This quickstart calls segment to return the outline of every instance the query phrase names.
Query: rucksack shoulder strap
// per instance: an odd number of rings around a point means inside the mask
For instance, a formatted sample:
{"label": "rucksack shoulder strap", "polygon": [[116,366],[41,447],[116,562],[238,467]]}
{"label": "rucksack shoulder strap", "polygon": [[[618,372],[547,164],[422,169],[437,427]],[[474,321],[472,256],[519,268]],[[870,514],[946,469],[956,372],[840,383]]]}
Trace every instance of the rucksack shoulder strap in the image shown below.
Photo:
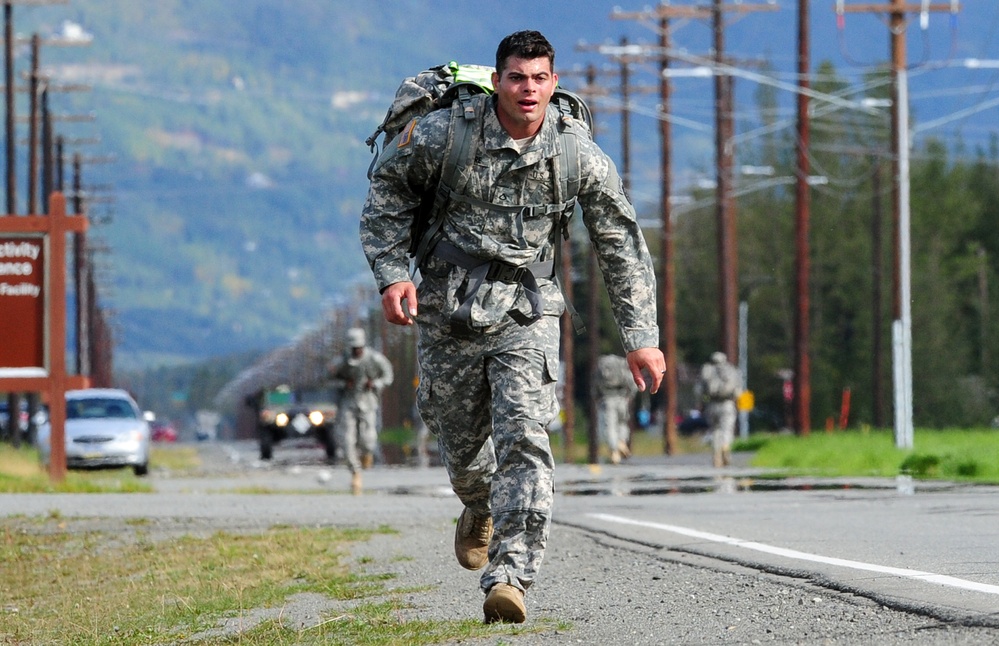
{"label": "rucksack shoulder strap", "polygon": [[419,268],[423,260],[439,239],[439,233],[446,215],[445,205],[453,189],[457,184],[463,167],[467,166],[474,154],[474,126],[476,118],[475,106],[473,101],[474,95],[470,88],[459,86],[455,100],[452,104],[449,132],[440,178],[429,215],[429,224],[417,244],[413,256],[412,275]]}
{"label": "rucksack shoulder strap", "polygon": [[564,96],[557,96],[553,98],[560,115],[558,129],[563,161],[559,165],[559,178],[560,198],[566,207],[562,212],[556,225],[553,240],[555,267],[554,279],[562,294],[566,310],[570,317],[576,335],[582,334],[586,328],[582,318],[568,297],[561,275],[561,261],[563,241],[569,239],[569,223],[577,205],[576,201],[581,184],[578,133],[571,123],[572,115],[571,108]]}
{"label": "rucksack shoulder strap", "polygon": [[570,121],[574,119],[573,112],[572,94],[560,89],[553,98],[553,102],[558,110],[560,117],[558,129],[565,159],[564,172],[560,178],[560,184],[563,190],[562,199],[566,201],[574,199],[578,194],[581,182],[580,173],[578,137],[579,133]]}

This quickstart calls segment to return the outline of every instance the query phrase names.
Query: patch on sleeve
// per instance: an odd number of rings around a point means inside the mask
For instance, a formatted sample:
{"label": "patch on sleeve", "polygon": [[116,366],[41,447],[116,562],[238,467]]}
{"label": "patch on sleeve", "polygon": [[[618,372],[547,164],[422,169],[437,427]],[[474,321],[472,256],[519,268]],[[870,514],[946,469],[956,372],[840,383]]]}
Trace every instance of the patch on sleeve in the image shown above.
{"label": "patch on sleeve", "polygon": [[413,119],[403,132],[401,136],[397,145],[397,148],[402,148],[407,146],[411,141],[413,131],[417,123],[418,119]]}

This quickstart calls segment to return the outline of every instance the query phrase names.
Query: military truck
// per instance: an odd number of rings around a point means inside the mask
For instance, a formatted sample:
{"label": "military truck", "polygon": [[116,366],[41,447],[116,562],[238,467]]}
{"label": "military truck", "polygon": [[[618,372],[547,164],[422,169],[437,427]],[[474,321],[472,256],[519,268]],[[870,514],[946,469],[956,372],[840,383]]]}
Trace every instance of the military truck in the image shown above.
{"label": "military truck", "polygon": [[336,447],[333,430],[336,416],[336,405],[324,399],[320,392],[296,392],[286,385],[271,389],[258,394],[259,406],[257,429],[261,460],[272,460],[274,445],[286,440],[312,438],[323,447],[329,460],[335,459]]}

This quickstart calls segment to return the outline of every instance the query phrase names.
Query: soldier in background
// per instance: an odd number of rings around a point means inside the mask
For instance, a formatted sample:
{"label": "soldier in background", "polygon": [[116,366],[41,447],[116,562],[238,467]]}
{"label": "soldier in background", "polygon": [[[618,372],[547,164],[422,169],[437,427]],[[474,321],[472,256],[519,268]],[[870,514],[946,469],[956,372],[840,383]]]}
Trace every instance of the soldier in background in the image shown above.
{"label": "soldier in background", "polygon": [[596,421],[599,435],[610,451],[611,464],[619,464],[622,459],[630,457],[630,406],[633,398],[638,391],[626,359],[617,355],[603,355],[598,359],[593,391],[597,404],[597,416]]}
{"label": "soldier in background", "polygon": [[337,445],[342,448],[347,465],[352,473],[351,488],[354,494],[359,494],[362,487],[360,469],[371,468],[377,448],[378,415],[382,390],[393,382],[394,375],[392,366],[383,354],[367,346],[363,328],[350,328],[347,333],[348,351],[339,362],[331,366],[330,372],[334,388],[340,392],[335,430]]}
{"label": "soldier in background", "polygon": [[701,385],[706,404],[705,412],[712,432],[713,462],[715,467],[729,466],[731,459],[731,448],[737,416],[736,400],[743,391],[741,375],[736,367],[729,363],[725,354],[721,352],[715,352],[708,363],[703,365],[701,371]]}

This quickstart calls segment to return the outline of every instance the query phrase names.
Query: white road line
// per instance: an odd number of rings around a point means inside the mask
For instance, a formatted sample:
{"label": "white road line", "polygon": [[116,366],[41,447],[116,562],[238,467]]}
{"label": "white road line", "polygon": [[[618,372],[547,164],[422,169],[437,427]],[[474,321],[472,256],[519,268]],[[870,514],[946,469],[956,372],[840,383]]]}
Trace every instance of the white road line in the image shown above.
{"label": "white road line", "polygon": [[954,577],[904,568],[898,568],[808,553],[730,537],[678,526],[638,520],[607,514],[594,513],[588,515],[593,518],[616,524],[638,526],[670,532],[694,538],[733,546],[789,558],[902,577],[973,591],[999,595],[999,586],[980,583]]}

